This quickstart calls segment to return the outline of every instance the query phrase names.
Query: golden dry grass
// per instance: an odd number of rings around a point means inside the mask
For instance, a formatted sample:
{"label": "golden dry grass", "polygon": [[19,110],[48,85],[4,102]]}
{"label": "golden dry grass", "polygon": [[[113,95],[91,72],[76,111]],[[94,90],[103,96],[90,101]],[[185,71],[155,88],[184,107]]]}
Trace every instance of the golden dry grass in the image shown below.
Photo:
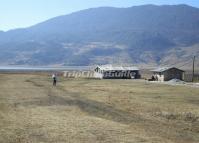
{"label": "golden dry grass", "polygon": [[37,143],[41,142],[59,143],[63,143],[67,142],[72,143],[85,143],[89,142],[93,143],[110,142],[119,143],[123,142],[128,143],[137,143],[141,142],[152,143],[199,143],[199,89],[182,86],[173,86],[149,83],[143,81],[125,80],[105,80],[83,79],[69,79],[59,78],[58,87],[52,87],[50,76],[43,74],[0,74],[0,142],[5,143]]}

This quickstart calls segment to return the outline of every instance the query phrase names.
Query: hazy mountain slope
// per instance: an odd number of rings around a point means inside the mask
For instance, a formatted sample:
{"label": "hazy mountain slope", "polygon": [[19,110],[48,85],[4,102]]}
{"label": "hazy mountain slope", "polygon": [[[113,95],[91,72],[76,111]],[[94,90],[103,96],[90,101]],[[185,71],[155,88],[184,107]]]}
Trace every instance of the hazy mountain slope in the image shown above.
{"label": "hazy mountain slope", "polygon": [[[195,44],[199,43],[199,9],[185,5],[166,6],[143,5],[145,6],[139,6],[127,8],[118,8],[106,7],[89,9],[66,15],[54,18],[25,29],[18,29],[9,31],[4,33],[0,32],[0,59],[1,63],[12,64],[28,64],[39,65],[54,64],[77,65],[99,64],[112,63],[141,63],[158,64],[162,62],[170,62],[166,60],[172,54],[168,52],[180,47],[190,47]],[[191,51],[188,51],[188,56],[192,56]],[[182,57],[182,61],[187,59]]]}

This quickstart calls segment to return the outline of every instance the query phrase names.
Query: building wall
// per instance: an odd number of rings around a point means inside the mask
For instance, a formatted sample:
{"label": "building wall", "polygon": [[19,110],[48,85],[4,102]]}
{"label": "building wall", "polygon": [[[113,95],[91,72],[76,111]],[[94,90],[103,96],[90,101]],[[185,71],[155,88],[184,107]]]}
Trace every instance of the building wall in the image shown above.
{"label": "building wall", "polygon": [[166,71],[163,72],[164,77],[164,81],[168,81],[175,78],[176,79],[184,80],[184,72],[180,70],[173,68],[171,69],[170,69]]}

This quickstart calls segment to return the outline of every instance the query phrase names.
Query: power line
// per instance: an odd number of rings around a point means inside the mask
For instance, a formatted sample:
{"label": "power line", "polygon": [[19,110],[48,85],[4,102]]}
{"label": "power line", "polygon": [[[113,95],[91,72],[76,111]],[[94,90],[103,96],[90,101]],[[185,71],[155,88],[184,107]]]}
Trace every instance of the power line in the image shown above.
{"label": "power line", "polygon": [[[175,63],[170,65],[166,64],[162,65],[163,66],[167,65],[167,67],[171,67],[180,63],[183,63],[181,62],[177,62]],[[193,59],[189,59],[188,61],[192,60]],[[187,62],[186,61],[186,63],[187,63]]]}
{"label": "power line", "polygon": [[[171,67],[175,65],[179,64],[179,62],[177,62],[171,65],[169,66]],[[182,63],[181,61],[180,63]]]}
{"label": "power line", "polygon": [[[191,64],[189,63],[193,61],[193,58],[190,58],[187,62],[180,66],[178,66],[177,65],[179,65],[179,63],[184,63],[182,62],[177,62],[173,64],[169,65],[170,64],[162,64],[164,65],[161,64],[160,66],[164,66],[171,67],[175,65],[176,65],[176,66],[176,67],[180,68],[185,66],[189,64]],[[194,58],[198,57],[199,59],[199,55],[193,57],[196,57]]]}
{"label": "power line", "polygon": [[[190,64],[190,59],[189,61],[182,65],[177,68],[185,67],[183,66]],[[191,60],[192,60],[192,59],[191,58]]]}
{"label": "power line", "polygon": [[165,64],[159,66],[164,66],[171,67],[177,64],[178,63],[180,62],[177,62],[171,65]]}

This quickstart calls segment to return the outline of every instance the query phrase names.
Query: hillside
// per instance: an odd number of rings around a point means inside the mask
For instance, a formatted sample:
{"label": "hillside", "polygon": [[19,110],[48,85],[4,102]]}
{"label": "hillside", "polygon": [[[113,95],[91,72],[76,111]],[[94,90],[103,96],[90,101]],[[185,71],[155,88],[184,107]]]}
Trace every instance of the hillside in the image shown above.
{"label": "hillside", "polygon": [[152,65],[161,64],[171,64],[179,59],[181,63],[185,62],[194,55],[199,55],[199,49],[197,45],[199,42],[199,9],[185,5],[175,5],[171,6],[167,5],[162,6],[148,5],[144,5],[142,6],[136,6],[128,8],[117,8],[107,7],[95,8],[84,10],[67,15],[60,16],[24,29],[17,29],[4,32],[0,32],[0,64],[37,65],[89,65],[96,64],[119,63],[142,64],[148,64]]}

